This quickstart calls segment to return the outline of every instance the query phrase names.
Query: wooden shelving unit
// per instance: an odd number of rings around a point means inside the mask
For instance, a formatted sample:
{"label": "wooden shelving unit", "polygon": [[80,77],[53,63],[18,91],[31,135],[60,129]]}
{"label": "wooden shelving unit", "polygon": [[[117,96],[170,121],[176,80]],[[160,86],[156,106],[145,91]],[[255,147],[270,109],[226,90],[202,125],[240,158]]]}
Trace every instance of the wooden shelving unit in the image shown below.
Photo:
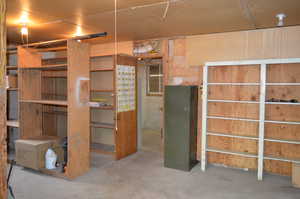
{"label": "wooden shelving unit", "polygon": [[14,160],[15,152],[14,141],[19,138],[19,134],[18,107],[18,83],[17,85],[18,75],[17,55],[16,51],[12,53],[8,53],[7,56],[7,63],[8,65],[6,69],[6,74],[9,76],[13,76],[16,81],[14,85],[10,85],[9,81],[6,83],[8,83],[7,88],[7,120],[6,124],[7,126],[8,148],[8,161]]}
{"label": "wooden shelving unit", "polygon": [[[61,177],[65,177],[71,179],[81,175],[89,170],[90,160],[90,149],[89,142],[90,138],[89,129],[90,118],[89,109],[89,77],[90,73],[89,68],[89,62],[90,44],[70,39],[64,47],[56,47],[54,52],[52,47],[48,49],[30,48],[18,46],[19,70],[19,99],[20,112],[19,121],[21,138],[25,139],[34,137],[55,136],[62,139],[67,137],[67,158],[63,173],[57,171],[51,172],[46,170],[45,173]],[[45,52],[51,52],[55,57],[47,58]]]}
{"label": "wooden shelving unit", "polygon": [[[94,152],[108,155],[112,155],[118,160],[136,152],[137,150],[137,144],[136,93],[136,58],[125,55],[113,55],[109,56],[90,57],[90,66],[91,88],[90,87],[91,103],[95,105],[90,109],[91,115],[91,121],[90,125],[91,129],[91,151]],[[120,85],[120,79],[127,79],[128,82],[132,82],[131,93],[128,85]],[[124,97],[122,94],[128,95],[127,102],[121,102]],[[129,105],[130,101],[132,103],[130,108],[125,109],[120,106]]]}
{"label": "wooden shelving unit", "polygon": [[[300,87],[299,72],[300,58],[285,59],[251,60],[224,62],[210,62],[206,63],[203,73],[203,101],[202,112],[201,165],[203,172],[206,168],[207,162],[219,163],[242,168],[257,169],[257,174],[258,180],[262,180],[264,171],[286,175],[291,175],[291,163],[300,163],[300,157],[298,152],[300,148],[300,137],[298,133],[300,128],[299,107],[300,103],[299,92]],[[228,159],[232,160],[227,162],[221,162]]]}

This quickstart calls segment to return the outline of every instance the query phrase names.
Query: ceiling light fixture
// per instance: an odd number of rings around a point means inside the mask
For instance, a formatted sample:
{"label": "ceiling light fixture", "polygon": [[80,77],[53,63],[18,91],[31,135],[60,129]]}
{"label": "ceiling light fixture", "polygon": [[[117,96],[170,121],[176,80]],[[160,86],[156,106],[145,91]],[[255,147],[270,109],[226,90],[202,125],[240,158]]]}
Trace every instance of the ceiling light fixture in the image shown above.
{"label": "ceiling light fixture", "polygon": [[22,26],[21,29],[20,33],[21,31],[21,35],[28,35],[28,27],[26,26]]}
{"label": "ceiling light fixture", "polygon": [[81,36],[83,35],[81,26],[78,25],[76,28],[76,31],[74,35],[72,36],[76,37]]}
{"label": "ceiling light fixture", "polygon": [[277,26],[280,27],[284,25],[284,18],[287,16],[283,13],[279,13],[281,14],[277,14],[276,17],[278,18],[278,22]]}

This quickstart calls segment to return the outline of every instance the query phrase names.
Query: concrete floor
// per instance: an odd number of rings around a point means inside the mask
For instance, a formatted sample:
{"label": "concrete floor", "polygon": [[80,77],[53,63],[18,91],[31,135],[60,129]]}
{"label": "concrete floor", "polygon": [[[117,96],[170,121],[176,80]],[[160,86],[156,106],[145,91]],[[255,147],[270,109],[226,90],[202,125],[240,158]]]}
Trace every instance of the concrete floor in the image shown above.
{"label": "concrete floor", "polygon": [[142,132],[142,149],[145,151],[157,152],[161,152],[162,150],[162,142],[160,132],[161,131],[157,130],[143,129]]}
{"label": "concrete floor", "polygon": [[290,178],[272,175],[265,175],[264,181],[260,182],[256,181],[256,172],[246,172],[241,170],[211,166],[208,168],[207,172],[202,173],[198,164],[190,173],[164,168],[162,159],[160,153],[143,151],[119,161],[113,161],[111,157],[93,154],[91,169],[87,174],[78,178],[74,181],[69,181],[49,176],[44,175],[17,167],[14,169],[11,182],[17,199],[51,199],[55,198],[60,199],[201,199],[300,199],[300,189],[292,188]]}

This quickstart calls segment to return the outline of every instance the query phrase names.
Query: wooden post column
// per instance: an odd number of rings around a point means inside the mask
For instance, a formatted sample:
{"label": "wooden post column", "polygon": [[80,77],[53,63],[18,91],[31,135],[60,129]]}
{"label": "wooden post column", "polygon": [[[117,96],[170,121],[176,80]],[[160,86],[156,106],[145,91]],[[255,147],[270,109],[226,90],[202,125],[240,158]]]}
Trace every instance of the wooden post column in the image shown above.
{"label": "wooden post column", "polygon": [[5,84],[6,64],[6,10],[6,0],[0,0],[0,199],[6,199],[7,197],[7,186],[6,179],[7,157],[7,148],[6,139],[7,135],[6,120],[6,88]]}

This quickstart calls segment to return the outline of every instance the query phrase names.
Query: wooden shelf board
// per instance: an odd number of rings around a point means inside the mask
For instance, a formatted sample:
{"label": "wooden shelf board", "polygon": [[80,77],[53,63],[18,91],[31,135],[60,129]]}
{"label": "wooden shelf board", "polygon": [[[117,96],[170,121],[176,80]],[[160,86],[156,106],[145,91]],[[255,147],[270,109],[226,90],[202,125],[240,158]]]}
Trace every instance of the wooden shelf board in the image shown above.
{"label": "wooden shelf board", "polygon": [[113,110],[116,108],[113,106],[102,106],[100,107],[89,107],[91,108],[105,110]]}
{"label": "wooden shelf board", "polygon": [[19,126],[19,121],[15,120],[7,120],[6,124],[8,124],[6,125],[10,127],[14,127],[18,128]]}
{"label": "wooden shelf board", "polygon": [[114,68],[101,68],[97,69],[92,69],[89,71],[94,72],[101,72],[104,71],[102,72],[109,71],[114,71]]}
{"label": "wooden shelf board", "polygon": [[6,69],[9,70],[17,70],[19,68],[16,66],[7,66]]}
{"label": "wooden shelf board", "polygon": [[105,123],[91,122],[90,126],[96,128],[101,128],[114,129],[115,128],[115,124]]}
{"label": "wooden shelf board", "polygon": [[57,47],[43,48],[37,49],[38,52],[50,52],[55,51],[53,52],[58,51],[62,51],[67,50],[67,46],[60,46],[62,47]]}
{"label": "wooden shelf board", "polygon": [[100,154],[111,155],[115,155],[115,147],[112,145],[103,144],[97,143],[91,143],[90,148],[91,152],[99,153]]}
{"label": "wooden shelf board", "polygon": [[18,88],[7,88],[7,91],[18,91]]}
{"label": "wooden shelf board", "polygon": [[66,106],[68,105],[67,101],[50,100],[49,100],[20,100],[20,102],[33,103],[43,104],[54,105]]}
{"label": "wooden shelf board", "polygon": [[40,67],[33,67],[19,68],[22,69],[28,69],[43,70],[67,70],[67,64],[53,64],[49,65],[43,65]]}
{"label": "wooden shelf board", "polygon": [[94,89],[89,90],[92,92],[114,92],[114,90],[104,90]]}

